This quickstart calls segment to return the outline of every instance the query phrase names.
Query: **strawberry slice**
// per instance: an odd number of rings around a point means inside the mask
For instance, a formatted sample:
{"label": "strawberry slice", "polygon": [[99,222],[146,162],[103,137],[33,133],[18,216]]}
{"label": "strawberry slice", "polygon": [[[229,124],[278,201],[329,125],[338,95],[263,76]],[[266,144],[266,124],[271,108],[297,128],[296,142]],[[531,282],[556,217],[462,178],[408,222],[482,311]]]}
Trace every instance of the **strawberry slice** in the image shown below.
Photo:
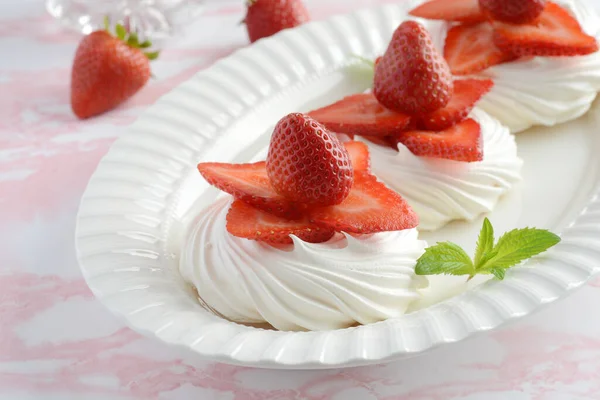
{"label": "strawberry slice", "polygon": [[371,143],[381,146],[386,147],[390,147],[396,150],[397,150],[397,145],[396,141],[391,138],[395,137],[396,136],[388,136],[384,137],[365,137],[365,141],[366,140]]}
{"label": "strawberry slice", "polygon": [[516,59],[511,53],[503,53],[494,43],[494,31],[492,27],[489,23],[480,23],[473,25],[459,25],[455,26],[449,30],[446,38],[444,50],[444,56],[451,70],[454,75],[465,75],[479,72],[489,67]]}
{"label": "strawberry slice", "polygon": [[472,119],[468,119],[448,129],[439,132],[433,131],[408,131],[400,133],[394,138],[405,146],[414,154],[418,156],[447,159],[465,162],[474,162],[483,160],[483,143],[480,125]]}
{"label": "strawberry slice", "polygon": [[494,21],[493,26],[495,30],[494,40],[498,48],[504,52],[521,56],[567,56],[586,55],[598,51],[598,45],[596,39],[583,31],[578,22],[567,10],[552,2],[548,2],[544,10],[535,23],[529,24],[517,25]]}
{"label": "strawberry slice", "polygon": [[391,133],[403,130],[408,124],[410,120],[410,116],[400,113],[394,112],[385,108],[380,104],[372,93],[363,93],[349,96],[335,103],[317,110],[311,111],[308,115],[322,124],[331,131],[353,135],[372,136],[385,136]]}
{"label": "strawberry slice", "polygon": [[494,20],[515,24],[521,24],[534,22],[544,10],[546,4],[546,0],[479,0],[480,7],[484,13],[488,15]]}
{"label": "strawberry slice", "polygon": [[350,158],[354,171],[363,171],[370,172],[370,156],[369,152],[368,147],[365,143],[356,141],[349,141],[343,143],[349,154]]}
{"label": "strawberry slice", "polygon": [[493,81],[488,79],[484,80],[476,79],[465,79],[454,81],[454,91],[453,96],[447,106],[434,112],[420,117],[418,121],[419,128],[427,130],[437,131],[446,129],[466,119],[468,115],[475,105],[484,95],[490,91],[493,86]]}
{"label": "strawberry slice", "polygon": [[354,180],[354,184],[349,196],[340,204],[333,206],[315,209],[309,211],[310,220],[326,228],[341,232],[366,234],[387,231],[394,231],[415,228],[418,224],[418,217],[405,200],[395,192],[389,189],[374,176],[366,172],[356,171]]}
{"label": "strawberry slice", "polygon": [[451,21],[470,23],[482,22],[486,19],[479,6],[478,0],[431,0],[413,9],[409,14],[416,17],[427,19]]}
{"label": "strawberry slice", "polygon": [[282,196],[276,193],[271,184],[266,171],[266,164],[264,161],[250,164],[203,163],[198,164],[198,170],[208,183],[229,194],[255,207],[278,216],[291,219],[298,218],[301,212],[304,207],[300,205],[289,201]]}
{"label": "strawberry slice", "polygon": [[239,237],[276,244],[289,244],[294,243],[289,235],[294,235],[307,242],[314,243],[324,242],[330,239],[334,234],[334,230],[320,227],[309,222],[306,218],[298,220],[289,220],[279,217],[258,209],[240,200],[235,200],[232,205],[227,215],[227,229],[230,234]]}

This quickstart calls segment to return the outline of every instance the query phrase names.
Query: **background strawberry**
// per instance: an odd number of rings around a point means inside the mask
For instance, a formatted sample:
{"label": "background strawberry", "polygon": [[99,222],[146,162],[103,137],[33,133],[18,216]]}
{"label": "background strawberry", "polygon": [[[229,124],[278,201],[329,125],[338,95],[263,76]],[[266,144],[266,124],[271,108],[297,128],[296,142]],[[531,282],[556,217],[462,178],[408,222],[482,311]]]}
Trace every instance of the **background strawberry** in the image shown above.
{"label": "background strawberry", "polygon": [[267,172],[275,191],[292,201],[313,205],[324,206],[337,204],[341,202],[348,196],[353,182],[353,170],[349,155],[347,151],[334,134],[308,116],[298,113],[294,113],[286,116],[279,121],[274,130],[271,140],[267,158]]}
{"label": "background strawberry", "polygon": [[443,107],[449,102],[453,92],[453,84],[451,72],[446,62],[433,45],[429,34],[425,27],[414,21],[405,21],[397,28],[385,53],[375,68],[374,83],[373,91],[377,99],[382,105],[391,110],[412,115],[428,113]]}
{"label": "background strawberry", "polygon": [[144,53],[141,49],[151,47],[151,42],[139,43],[136,34],[127,34],[123,26],[117,25],[117,37],[113,36],[106,30],[95,31],[82,39],[76,52],[71,74],[71,107],[76,116],[82,119],[88,118],[105,112],[114,108],[128,99],[143,87],[149,79],[151,75],[149,60],[154,59],[158,56],[158,52]]}
{"label": "background strawberry", "polygon": [[546,0],[479,0],[479,4],[482,10],[495,20],[509,23],[518,24],[529,23],[535,21],[542,12],[546,4]]}
{"label": "background strawberry", "polygon": [[262,38],[270,36],[284,29],[295,27],[304,23],[310,19],[308,11],[301,0],[248,0],[247,13],[244,21],[246,25],[250,41],[254,42]]}

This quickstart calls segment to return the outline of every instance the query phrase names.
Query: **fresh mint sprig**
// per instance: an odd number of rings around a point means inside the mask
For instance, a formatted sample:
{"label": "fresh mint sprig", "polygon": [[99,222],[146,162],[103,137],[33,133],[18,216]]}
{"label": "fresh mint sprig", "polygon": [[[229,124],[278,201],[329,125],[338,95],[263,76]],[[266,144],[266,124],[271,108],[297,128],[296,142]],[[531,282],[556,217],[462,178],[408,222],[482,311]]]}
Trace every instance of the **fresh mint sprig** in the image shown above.
{"label": "fresh mint sprig", "polygon": [[516,229],[503,234],[495,245],[494,231],[489,219],[485,218],[477,243],[474,260],[459,246],[450,242],[441,242],[426,249],[424,254],[418,259],[415,271],[417,275],[437,275],[441,274],[454,275],[468,275],[469,280],[478,274],[492,274],[499,280],[504,279],[506,270],[519,264],[523,261],[544,252],[560,242],[560,237],[547,230],[531,228]]}

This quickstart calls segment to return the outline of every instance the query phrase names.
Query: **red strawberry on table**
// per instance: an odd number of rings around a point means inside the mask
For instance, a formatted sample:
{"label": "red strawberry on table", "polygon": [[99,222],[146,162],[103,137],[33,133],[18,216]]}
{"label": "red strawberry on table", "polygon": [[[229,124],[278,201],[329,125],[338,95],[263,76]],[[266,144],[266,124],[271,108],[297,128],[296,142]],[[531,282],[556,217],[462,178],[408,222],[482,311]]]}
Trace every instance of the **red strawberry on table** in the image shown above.
{"label": "red strawberry on table", "polygon": [[482,13],[477,0],[431,0],[411,10],[410,15],[427,19],[451,21],[457,22],[472,23],[480,22],[485,20],[485,15]]}
{"label": "red strawberry on table", "polygon": [[303,0],[247,0],[247,13],[244,21],[246,25],[249,37],[251,42],[270,36],[284,29],[295,27],[304,23],[310,19],[309,14],[302,1]]}
{"label": "red strawberry on table", "polygon": [[488,14],[493,19],[499,21],[515,24],[529,23],[535,21],[542,12],[546,4],[546,0],[479,0],[479,4],[483,12]]}
{"label": "red strawberry on table", "polygon": [[483,146],[480,125],[472,119],[468,119],[443,131],[409,131],[403,132],[395,136],[395,140],[408,148],[414,155],[425,157],[441,158],[465,162],[474,162],[483,160]]}
{"label": "red strawberry on table", "polygon": [[309,211],[310,219],[319,225],[341,232],[366,234],[387,231],[394,231],[415,228],[418,224],[418,217],[402,197],[378,181],[376,177],[365,172],[356,171],[355,175],[354,184],[349,196],[340,204],[335,206],[318,208]]}
{"label": "red strawberry on table", "polygon": [[268,177],[266,167],[266,163],[264,161],[250,164],[204,163],[198,164],[198,170],[208,183],[229,194],[257,208],[275,215],[291,219],[296,218],[299,216],[303,206],[292,202],[277,193],[273,188]]}
{"label": "red strawberry on table", "polygon": [[494,31],[490,23],[480,23],[472,25],[457,25],[453,27],[448,31],[445,43],[444,52],[444,56],[451,70],[454,75],[463,75],[474,74],[492,66],[516,59],[516,57],[510,53],[506,53],[497,48],[494,42]]}
{"label": "red strawberry on table", "polygon": [[418,121],[419,128],[430,130],[444,130],[466,119],[468,115],[476,104],[493,86],[493,81],[488,79],[462,79],[454,81],[454,94],[447,106],[432,113],[421,116]]}
{"label": "red strawberry on table", "polygon": [[281,119],[275,127],[271,140],[266,163],[267,172],[274,189],[278,193],[292,201],[314,206],[323,206],[339,204],[348,196],[353,182],[353,170],[349,155],[334,133],[328,131],[325,127],[306,115],[298,113],[292,113]]}
{"label": "red strawberry on table", "polygon": [[113,36],[106,30],[95,31],[82,39],[77,50],[72,68],[71,83],[71,106],[75,115],[82,119],[88,118],[105,112],[114,108],[134,95],[146,84],[151,75],[149,60],[158,57],[158,52],[145,53],[141,50],[150,46],[149,42],[139,43],[136,34],[127,34],[121,25],[117,25],[117,37]]}
{"label": "red strawberry on table", "polygon": [[534,23],[518,25],[505,23],[497,21],[493,21],[495,43],[500,50],[508,54],[513,54],[517,56],[567,56],[586,55],[598,51],[598,45],[596,39],[583,31],[578,22],[567,10],[552,2],[548,2],[544,10]]}
{"label": "red strawberry on table", "polygon": [[410,116],[392,111],[387,109],[380,104],[372,93],[364,93],[349,96],[337,102],[325,107],[309,112],[308,115],[332,131],[351,135],[374,136],[384,136],[388,135],[392,132],[404,130],[410,121]]}
{"label": "red strawberry on table", "polygon": [[239,200],[233,202],[227,216],[227,230],[234,236],[277,244],[289,244],[294,243],[289,235],[294,235],[307,242],[316,243],[327,241],[334,235],[334,230],[318,226],[308,221],[307,217],[296,220],[290,220],[270,214]]}
{"label": "red strawberry on table", "polygon": [[375,69],[373,91],[377,99],[382,105],[391,110],[411,115],[429,113],[445,106],[452,96],[453,90],[452,75],[446,62],[434,47],[429,34],[425,27],[414,21],[405,21],[397,28],[387,49]]}

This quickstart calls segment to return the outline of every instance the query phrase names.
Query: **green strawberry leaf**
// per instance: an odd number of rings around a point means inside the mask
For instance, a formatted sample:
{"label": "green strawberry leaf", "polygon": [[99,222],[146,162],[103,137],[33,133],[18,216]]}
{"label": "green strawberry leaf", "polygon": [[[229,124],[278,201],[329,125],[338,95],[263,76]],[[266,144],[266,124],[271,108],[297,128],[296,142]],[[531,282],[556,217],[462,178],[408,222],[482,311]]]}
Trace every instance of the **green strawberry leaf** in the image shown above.
{"label": "green strawberry leaf", "polygon": [[158,58],[160,53],[161,52],[157,51],[155,52],[149,52],[145,53],[145,54],[149,60],[154,60]]}
{"label": "green strawberry leaf", "polygon": [[135,48],[139,48],[139,41],[137,33],[133,32],[132,33],[131,32],[127,41],[127,44]]}
{"label": "green strawberry leaf", "polygon": [[117,37],[121,40],[124,40],[127,33],[125,28],[121,23],[117,24],[115,28]]}

